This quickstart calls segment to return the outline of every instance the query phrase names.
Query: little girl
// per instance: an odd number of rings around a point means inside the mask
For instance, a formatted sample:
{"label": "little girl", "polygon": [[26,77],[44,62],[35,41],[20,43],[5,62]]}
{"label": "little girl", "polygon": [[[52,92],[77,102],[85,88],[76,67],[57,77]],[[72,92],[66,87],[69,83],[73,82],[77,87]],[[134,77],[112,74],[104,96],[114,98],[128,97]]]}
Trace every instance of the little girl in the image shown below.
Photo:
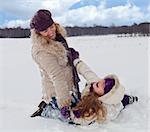
{"label": "little girl", "polygon": [[86,87],[85,88],[82,93],[82,97],[77,106],[72,109],[70,113],[70,117],[72,121],[71,123],[75,124],[84,125],[88,125],[93,123],[96,122],[100,123],[116,119],[120,112],[124,109],[126,105],[131,104],[136,101],[138,101],[138,98],[133,96],[126,95],[124,87],[120,84],[118,77],[115,75],[109,75],[107,76],[103,79],[101,79],[93,72],[90,69],[84,62],[79,59],[75,59],[77,60],[74,60],[74,65],[76,66],[77,70],[87,81]]}

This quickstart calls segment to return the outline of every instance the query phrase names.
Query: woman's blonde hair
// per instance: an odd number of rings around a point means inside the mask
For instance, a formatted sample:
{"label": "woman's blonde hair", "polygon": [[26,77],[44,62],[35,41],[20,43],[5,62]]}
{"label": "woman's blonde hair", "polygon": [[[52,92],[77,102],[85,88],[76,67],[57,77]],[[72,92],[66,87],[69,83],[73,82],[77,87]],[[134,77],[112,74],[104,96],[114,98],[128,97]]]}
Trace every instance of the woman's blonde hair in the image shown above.
{"label": "woman's blonde hair", "polygon": [[73,112],[74,111],[78,110],[80,113],[80,118],[89,118],[91,119],[92,116],[92,120],[94,118],[96,118],[98,122],[102,122],[105,121],[106,117],[106,109],[103,105],[101,101],[99,100],[98,99],[99,96],[95,93],[94,92],[90,92],[89,94],[82,97],[80,102],[78,103],[76,107],[73,108]]}

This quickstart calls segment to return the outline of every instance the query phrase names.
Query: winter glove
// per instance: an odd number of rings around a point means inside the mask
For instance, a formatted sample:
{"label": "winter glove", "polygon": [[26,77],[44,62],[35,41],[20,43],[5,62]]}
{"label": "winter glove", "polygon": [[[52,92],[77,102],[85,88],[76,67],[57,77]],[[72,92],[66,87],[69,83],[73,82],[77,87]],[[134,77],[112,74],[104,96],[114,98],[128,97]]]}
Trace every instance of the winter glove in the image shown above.
{"label": "winter glove", "polygon": [[81,110],[73,110],[73,113],[76,118],[80,118],[81,114]]}
{"label": "winter glove", "polygon": [[79,52],[72,48],[69,48],[68,51],[68,55],[69,59],[73,62],[75,59],[79,58]]}
{"label": "winter glove", "polygon": [[61,108],[61,115],[66,119],[68,119],[70,116],[70,110],[68,106],[65,106]]}

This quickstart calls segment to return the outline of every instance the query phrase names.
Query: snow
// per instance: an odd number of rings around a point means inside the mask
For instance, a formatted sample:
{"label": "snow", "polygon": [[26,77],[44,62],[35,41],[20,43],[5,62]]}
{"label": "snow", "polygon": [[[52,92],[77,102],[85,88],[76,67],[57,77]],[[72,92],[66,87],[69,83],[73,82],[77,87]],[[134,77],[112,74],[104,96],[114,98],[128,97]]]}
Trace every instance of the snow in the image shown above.
{"label": "snow", "polygon": [[[148,64],[150,67],[150,62],[147,61],[150,55],[150,51],[148,47],[148,43],[150,42],[150,38],[146,37],[118,37],[114,35],[110,35],[106,36],[95,36],[75,37],[71,37],[67,38],[68,44],[76,49],[80,52],[80,58],[86,62],[101,78],[111,73],[115,74],[119,77],[120,81],[126,88],[126,93],[139,96],[139,102],[129,106],[123,111],[115,121],[100,125],[95,124],[88,126],[75,126],[69,125],[58,120],[50,119],[46,119],[38,117],[36,118],[30,118],[31,113],[35,111],[39,102],[41,98],[41,80],[39,71],[37,66],[32,59],[31,54],[31,48],[32,44],[30,39],[0,39],[0,132],[22,132],[26,131],[31,132],[35,131],[36,132],[77,132],[93,132],[91,131],[100,132],[132,132],[134,131],[139,132],[143,132],[150,131],[150,123],[148,122],[148,118],[150,122],[150,116],[147,111],[150,111],[150,92],[148,82]],[[81,81],[80,86],[81,90],[84,87],[85,81],[81,76]]]}

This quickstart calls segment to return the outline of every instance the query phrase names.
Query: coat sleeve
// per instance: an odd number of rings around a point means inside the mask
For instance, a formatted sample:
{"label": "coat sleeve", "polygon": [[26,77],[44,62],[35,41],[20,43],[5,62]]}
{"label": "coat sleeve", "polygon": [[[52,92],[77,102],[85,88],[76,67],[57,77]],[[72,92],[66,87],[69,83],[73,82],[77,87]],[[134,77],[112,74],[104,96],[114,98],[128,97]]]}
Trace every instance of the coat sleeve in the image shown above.
{"label": "coat sleeve", "polygon": [[96,75],[97,74],[93,72],[88,65],[81,60],[79,59],[75,59],[74,62],[73,61],[75,68],[76,66],[77,71],[80,75],[84,77],[85,80],[89,83],[96,82],[100,80],[100,78]]}
{"label": "coat sleeve", "polygon": [[40,67],[46,72],[51,79],[53,83],[55,90],[58,103],[59,107],[63,107],[63,106],[71,104],[70,103],[70,96],[69,92],[70,92],[68,87],[67,82],[64,77],[64,73],[62,67],[58,63],[58,61],[56,57],[48,53],[46,53],[43,51],[44,52],[39,52],[36,57],[37,64],[38,62],[40,66]]}

